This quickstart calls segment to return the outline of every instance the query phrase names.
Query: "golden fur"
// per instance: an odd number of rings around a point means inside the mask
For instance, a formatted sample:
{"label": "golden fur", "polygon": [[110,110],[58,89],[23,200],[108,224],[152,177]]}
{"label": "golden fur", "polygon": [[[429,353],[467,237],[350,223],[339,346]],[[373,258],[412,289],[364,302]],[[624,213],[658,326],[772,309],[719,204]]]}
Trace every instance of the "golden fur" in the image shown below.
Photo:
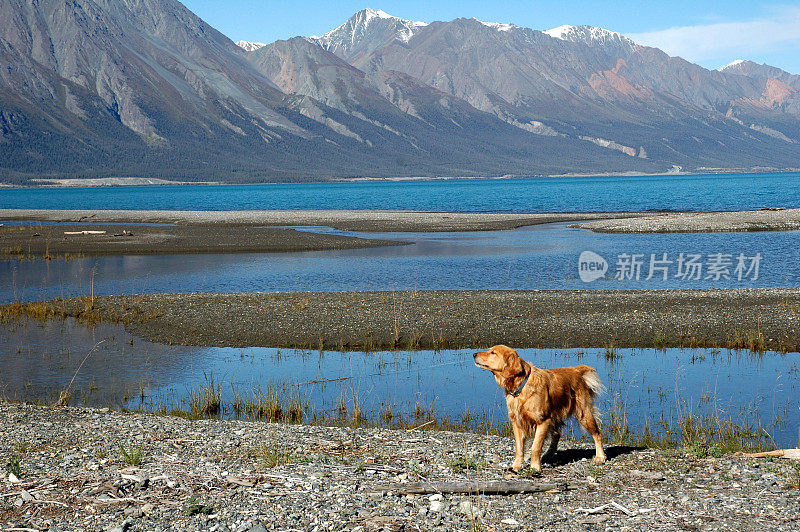
{"label": "golden fur", "polygon": [[537,368],[522,359],[515,350],[503,345],[496,345],[487,351],[474,353],[475,366],[492,371],[498,385],[504,389],[509,417],[512,425],[516,450],[513,469],[518,472],[522,467],[525,440],[533,435],[533,444],[531,450],[531,467],[540,472],[543,445],[546,437],[552,438],[545,457],[552,455],[556,450],[562,425],[573,414],[594,440],[596,452],[593,462],[597,464],[605,462],[606,458],[602,443],[602,437],[596,417],[594,399],[602,391],[602,384],[595,369],[587,365],[550,369]]}

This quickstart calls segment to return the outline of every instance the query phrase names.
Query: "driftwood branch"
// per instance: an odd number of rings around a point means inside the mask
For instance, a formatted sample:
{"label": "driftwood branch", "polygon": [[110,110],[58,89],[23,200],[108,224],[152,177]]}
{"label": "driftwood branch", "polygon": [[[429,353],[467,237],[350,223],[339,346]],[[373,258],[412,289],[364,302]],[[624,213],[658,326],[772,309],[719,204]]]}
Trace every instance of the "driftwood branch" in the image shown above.
{"label": "driftwood branch", "polygon": [[559,491],[567,489],[565,484],[548,483],[529,481],[514,481],[500,480],[498,481],[465,481],[443,482],[422,482],[396,483],[375,487],[376,491],[389,491],[401,494],[434,494],[477,493],[491,495],[499,495]]}
{"label": "driftwood branch", "polygon": [[743,453],[744,457],[752,458],[769,457],[780,457],[789,459],[800,460],[800,447],[795,449],[782,449],[771,451],[766,452],[750,453]]}

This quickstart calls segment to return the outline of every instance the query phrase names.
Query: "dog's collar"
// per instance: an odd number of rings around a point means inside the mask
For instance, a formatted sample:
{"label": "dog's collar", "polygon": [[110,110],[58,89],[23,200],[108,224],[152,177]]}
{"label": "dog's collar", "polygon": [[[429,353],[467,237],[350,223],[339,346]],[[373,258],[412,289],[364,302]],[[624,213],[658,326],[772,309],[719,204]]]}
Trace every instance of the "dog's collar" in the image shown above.
{"label": "dog's collar", "polygon": [[512,396],[514,397],[518,397],[524,388],[533,372],[532,371],[528,371],[528,373],[518,388],[517,388],[512,392],[506,392],[508,393]]}

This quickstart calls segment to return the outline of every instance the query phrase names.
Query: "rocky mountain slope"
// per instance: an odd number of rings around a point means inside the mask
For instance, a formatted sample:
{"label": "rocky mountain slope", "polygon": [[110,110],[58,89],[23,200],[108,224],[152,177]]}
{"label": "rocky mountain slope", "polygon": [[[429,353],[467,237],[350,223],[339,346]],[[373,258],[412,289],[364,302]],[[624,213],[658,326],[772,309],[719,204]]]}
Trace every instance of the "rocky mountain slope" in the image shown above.
{"label": "rocky mountain slope", "polygon": [[514,127],[452,95],[425,84],[402,72],[387,70],[365,73],[308,39],[298,37],[287,41],[277,41],[248,55],[254,67],[285,93],[292,95],[292,106],[305,116],[324,124],[339,133],[363,144],[364,149],[374,149],[400,157],[428,156],[433,160],[450,160],[450,175],[471,175],[470,167],[488,159],[496,165],[498,176],[514,165],[515,159],[522,157],[531,161],[531,168],[547,172],[557,172],[565,165],[575,168],[588,167],[598,168],[600,164],[618,164],[630,170],[647,167],[656,168],[648,161],[619,161],[619,155],[593,146],[585,146],[578,140],[539,135]]}
{"label": "rocky mountain slope", "polygon": [[268,181],[364,176],[460,176],[619,171],[658,172],[677,166],[692,170],[796,167],[800,158],[800,102],[798,77],[763,65],[741,63],[715,72],[635,43],[617,33],[585,26],[563,26],[546,32],[472,19],[425,23],[400,19],[379,11],[364,9],[322,37],[300,37],[267,45],[241,41],[238,46],[173,0],[4,0],[0,22],[0,181],[23,182],[32,177],[157,177],[188,180]]}
{"label": "rocky mountain slope", "polygon": [[[562,145],[514,129],[506,124],[423,85],[397,72],[372,73],[369,78],[353,71],[352,88],[367,91],[352,98],[361,104],[360,114],[322,93],[335,94],[337,78],[318,78],[319,91],[307,94],[277,87],[242,49],[173,0],[78,0],[66,3],[55,0],[9,0],[0,13],[0,175],[5,181],[22,181],[33,176],[137,176],[244,181],[362,176],[530,174],[587,168],[597,171],[607,167],[646,170],[656,167],[616,162],[621,158],[590,150],[564,161]],[[425,121],[426,106],[445,110],[436,124]],[[307,63],[327,51],[303,47]],[[401,100],[417,90],[415,107]]]}
{"label": "rocky mountain slope", "polygon": [[[708,70],[655,49],[639,45],[617,33],[599,28],[566,26],[543,32],[506,24],[488,23],[473,19],[459,19],[416,27],[410,38],[404,33],[376,48],[368,55],[339,55],[365,71],[397,70],[461,99],[514,125],[579,139],[635,156],[688,167],[773,166],[796,166],[796,143],[800,136],[800,123],[790,107],[780,108],[770,105],[775,97],[762,79]],[[331,51],[342,48],[336,41],[326,43]],[[347,24],[356,24],[364,18],[357,14]],[[357,29],[354,35],[369,34],[366,29]],[[783,82],[775,80],[768,83],[782,87]]]}

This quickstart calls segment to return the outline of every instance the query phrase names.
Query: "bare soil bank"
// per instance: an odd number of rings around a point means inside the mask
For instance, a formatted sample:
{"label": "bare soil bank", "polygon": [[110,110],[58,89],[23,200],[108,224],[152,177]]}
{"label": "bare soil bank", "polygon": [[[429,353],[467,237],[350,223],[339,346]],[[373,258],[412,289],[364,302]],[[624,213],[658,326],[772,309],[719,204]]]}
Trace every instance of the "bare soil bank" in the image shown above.
{"label": "bare soil bank", "polygon": [[[402,242],[315,233],[284,228],[222,225],[214,226],[146,226],[91,224],[53,225],[10,226],[0,227],[0,258],[34,258],[91,255],[124,255],[202,253],[252,253],[331,250],[402,244]],[[85,231],[102,232],[102,234],[65,234]]]}
{"label": "bare soil bank", "polygon": [[23,304],[0,306],[0,318],[13,319],[28,316],[39,318],[72,316],[89,323],[103,320],[125,323],[132,332],[154,341],[171,344],[244,347],[251,346],[317,348],[344,350],[408,348],[471,348],[503,343],[516,347],[564,348],[569,347],[713,347],[800,352],[800,289],[731,289],[723,290],[547,291],[467,291],[187,294],[134,295]]}

